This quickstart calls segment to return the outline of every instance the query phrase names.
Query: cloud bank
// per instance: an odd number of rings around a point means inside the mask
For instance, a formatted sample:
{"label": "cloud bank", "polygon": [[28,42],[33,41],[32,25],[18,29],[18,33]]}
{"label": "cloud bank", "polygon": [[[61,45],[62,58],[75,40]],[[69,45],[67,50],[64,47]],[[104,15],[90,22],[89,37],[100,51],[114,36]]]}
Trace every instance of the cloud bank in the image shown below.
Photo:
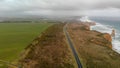
{"label": "cloud bank", "polygon": [[27,16],[32,15],[43,16],[47,15],[52,16],[78,16],[82,15],[97,16],[120,16],[120,0],[0,0],[0,17],[4,17],[19,16]]}

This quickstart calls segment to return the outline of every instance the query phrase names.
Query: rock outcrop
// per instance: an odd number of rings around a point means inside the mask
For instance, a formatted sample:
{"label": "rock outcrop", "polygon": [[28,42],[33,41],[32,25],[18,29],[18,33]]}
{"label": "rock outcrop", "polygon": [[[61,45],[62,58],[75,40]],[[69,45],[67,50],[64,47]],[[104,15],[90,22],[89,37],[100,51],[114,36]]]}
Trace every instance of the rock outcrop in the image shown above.
{"label": "rock outcrop", "polygon": [[99,45],[108,47],[112,49],[112,43],[111,45],[112,40],[111,35],[107,33],[105,33],[103,34],[97,35],[97,37],[94,37],[90,40],[91,42],[96,44]]}
{"label": "rock outcrop", "polygon": [[102,35],[104,36],[103,37],[110,42],[112,42],[112,38],[110,34],[106,33]]}

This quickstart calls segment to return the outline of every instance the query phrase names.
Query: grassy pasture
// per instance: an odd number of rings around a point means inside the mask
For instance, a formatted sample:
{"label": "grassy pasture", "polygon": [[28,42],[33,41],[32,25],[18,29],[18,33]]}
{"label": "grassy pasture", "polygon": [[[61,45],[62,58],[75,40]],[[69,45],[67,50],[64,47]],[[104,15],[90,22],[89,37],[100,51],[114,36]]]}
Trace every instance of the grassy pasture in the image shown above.
{"label": "grassy pasture", "polygon": [[[29,43],[35,38],[43,31],[52,24],[48,23],[0,23],[0,60],[8,61],[10,62],[16,60],[20,57],[20,54]],[[4,68],[3,66],[4,64],[0,62],[0,68]]]}

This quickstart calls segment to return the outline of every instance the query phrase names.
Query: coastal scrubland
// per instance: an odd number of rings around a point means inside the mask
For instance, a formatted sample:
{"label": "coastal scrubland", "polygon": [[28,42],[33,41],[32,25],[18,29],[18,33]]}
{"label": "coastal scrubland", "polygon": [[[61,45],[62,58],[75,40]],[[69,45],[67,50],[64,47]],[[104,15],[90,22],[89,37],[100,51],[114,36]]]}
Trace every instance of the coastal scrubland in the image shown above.
{"label": "coastal scrubland", "polygon": [[74,44],[74,48],[75,47],[80,59],[83,66],[83,68],[120,68],[120,54],[119,54],[112,50],[112,46],[111,42],[112,40],[110,35],[106,33],[104,33],[106,34],[95,31],[90,30],[90,27],[80,23],[70,23],[72,24],[68,24],[67,29],[69,33]]}
{"label": "coastal scrubland", "polygon": [[63,28],[65,24],[59,23],[61,24],[55,24],[47,29],[46,31],[42,32],[42,34],[35,39],[34,40],[30,45],[25,48],[25,52],[24,52],[23,56],[20,61],[21,66],[25,68],[76,68],[76,66],[74,58],[72,53],[70,49],[68,44],[67,43],[63,30]]}
{"label": "coastal scrubland", "polygon": [[[22,42],[20,44],[19,42],[19,47],[15,47],[17,49],[12,51],[15,52],[17,57],[18,57],[19,54],[19,60],[16,64],[16,65],[21,67],[22,68],[77,68],[77,64],[76,63],[75,58],[68,43],[66,36],[63,29],[65,25],[68,33],[70,37],[76,51],[78,55],[83,68],[119,68],[120,66],[120,54],[119,54],[113,50],[112,49],[112,39],[109,33],[101,33],[97,31],[90,30],[90,24],[76,23],[68,23],[67,26],[66,23],[59,23],[61,22],[54,24],[42,23],[36,24],[33,23],[29,24],[29,26],[31,27],[26,26],[22,27],[18,26],[16,27],[14,26],[14,27],[18,29],[19,30],[14,29],[19,32],[18,33],[18,34],[15,38],[20,36],[20,39],[25,42],[25,38],[27,37],[26,41],[28,41],[23,47]],[[12,34],[13,38],[12,39],[15,41],[8,40],[12,42],[12,43],[18,41],[14,39],[14,32],[10,28],[9,33],[10,33],[8,37]],[[9,66],[9,68],[15,68],[17,67]],[[35,35],[33,31],[37,31],[38,33],[35,32]],[[16,54],[18,48],[19,51],[18,54],[17,52]],[[25,23],[23,23],[22,26],[25,25]],[[13,47],[11,47],[9,48],[14,48],[14,45]],[[26,29],[24,32],[23,29]],[[32,40],[33,38],[35,38],[33,41]],[[26,25],[28,25],[28,24],[26,22]],[[32,38],[30,41],[30,36],[31,38]],[[19,50],[19,48],[20,48],[22,49]],[[10,54],[5,53],[8,55]],[[12,27],[13,27],[13,25],[11,25]],[[22,31],[23,33],[23,34],[21,33]],[[29,45],[26,45],[28,44],[29,42]],[[20,47],[21,44],[22,47]],[[43,31],[38,31],[41,30]],[[25,33],[27,32],[28,34]],[[17,24],[13,24],[15,25]],[[7,25],[6,27],[8,27]],[[11,34],[10,32],[12,32]],[[8,35],[7,33],[6,35]],[[30,35],[29,37],[29,33]],[[10,46],[6,46],[8,47]],[[41,25],[43,26],[40,26]],[[22,37],[23,36],[25,37]],[[21,52],[22,51],[24,52]],[[11,54],[10,55],[11,57]]]}

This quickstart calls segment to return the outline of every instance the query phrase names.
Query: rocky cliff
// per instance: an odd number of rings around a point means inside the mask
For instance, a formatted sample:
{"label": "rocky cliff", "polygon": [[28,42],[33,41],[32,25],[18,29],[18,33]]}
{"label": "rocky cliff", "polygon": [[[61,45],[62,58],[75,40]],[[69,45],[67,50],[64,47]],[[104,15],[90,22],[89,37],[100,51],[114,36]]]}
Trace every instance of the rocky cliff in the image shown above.
{"label": "rocky cliff", "polygon": [[[22,68],[77,68],[77,65],[74,57],[72,51],[71,51],[69,46],[68,46],[66,38],[64,33],[63,28],[65,24],[56,24],[50,27],[33,41],[27,48],[26,46],[25,52],[22,57],[20,61],[20,63],[22,66]],[[76,52],[77,52],[83,67],[84,68],[120,68],[120,54],[119,54],[112,50],[112,45],[111,43],[112,39],[110,35],[106,33],[101,33],[97,31],[92,31],[90,30],[90,26],[86,24],[80,23],[69,23],[67,26],[67,30],[76,50]]]}
{"label": "rocky cliff", "polygon": [[[112,48],[112,43],[111,45],[112,40],[111,35],[107,33],[103,34],[101,33],[96,36],[98,37],[94,37],[90,40],[91,42],[96,44],[99,45],[105,46],[110,48],[111,50]],[[96,32],[97,32],[97,31],[96,30]]]}
{"label": "rocky cliff", "polygon": [[79,57],[83,66],[83,68],[120,68],[120,54],[119,54],[112,50],[112,45],[111,43],[112,39],[110,35],[106,33],[101,33],[97,31],[92,31],[88,28],[90,28],[90,26],[87,26],[85,23],[85,25],[82,23],[83,24],[79,23],[70,23],[72,24],[68,24],[67,29],[68,27],[68,31],[71,37],[71,39],[72,39],[77,52],[78,52]]}

